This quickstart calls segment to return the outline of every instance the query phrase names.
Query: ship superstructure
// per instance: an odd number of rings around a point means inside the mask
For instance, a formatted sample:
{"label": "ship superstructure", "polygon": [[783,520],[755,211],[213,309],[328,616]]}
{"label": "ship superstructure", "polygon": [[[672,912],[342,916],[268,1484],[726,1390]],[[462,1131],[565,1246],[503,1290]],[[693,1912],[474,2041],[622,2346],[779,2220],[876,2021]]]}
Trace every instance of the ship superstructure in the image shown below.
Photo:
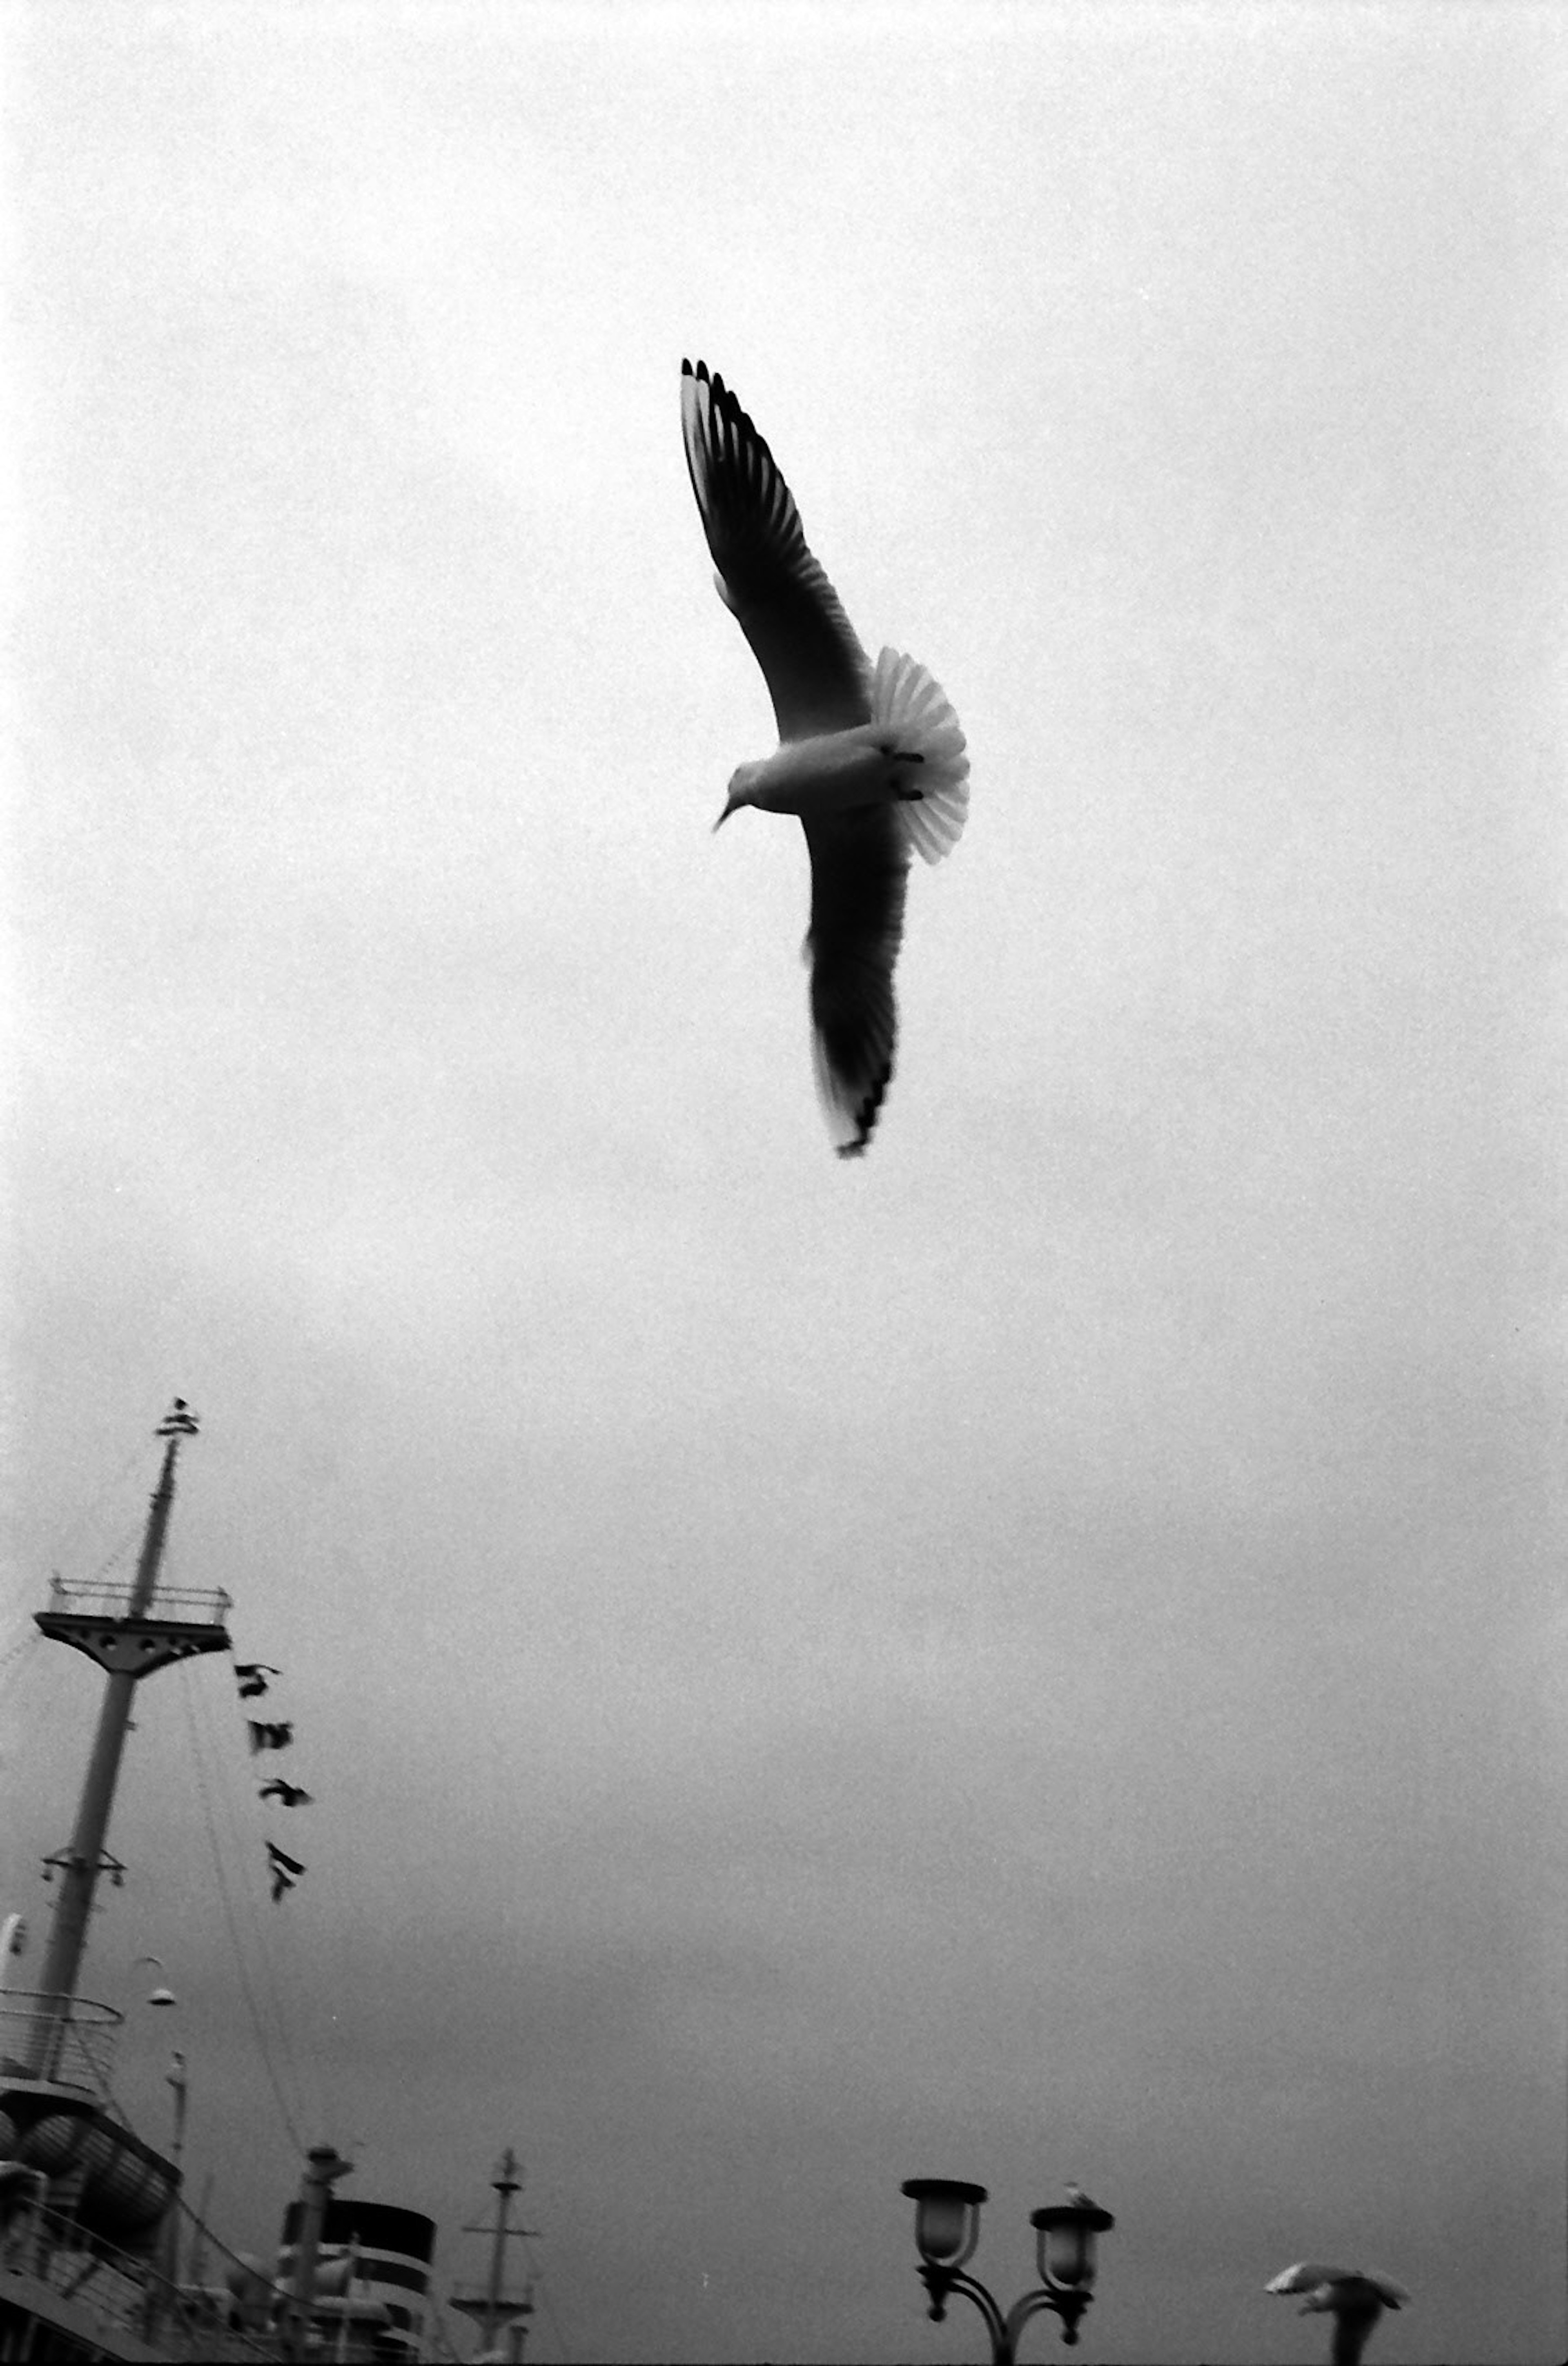
{"label": "ship superstructure", "polygon": [[114,2050],[123,2015],[78,1991],[94,1895],[103,1876],[123,1874],[105,1846],[137,1685],[183,1659],[230,1649],[228,1596],[220,1592],[158,1592],[180,1448],[197,1429],[188,1404],[177,1398],[157,1433],[165,1447],[133,1580],[129,1588],[53,1583],[50,1607],[35,1617],[42,1634],[91,1658],[107,1677],[71,1842],[45,1864],[58,1886],[39,1988],[0,1992],[0,2219],[9,2272],[0,2289],[0,2358],[26,2353],[30,2360],[165,2356],[177,2295],[163,2270],[181,2180],[178,2167],[123,2124],[107,2106]]}
{"label": "ship superstructure", "polygon": [[117,1885],[124,1873],[106,1845],[137,1686],[164,1669],[197,1655],[231,1651],[228,1594],[159,1585],[180,1453],[198,1427],[188,1403],[177,1398],[156,1432],[164,1455],[130,1585],[52,1583],[49,1607],[34,1618],[42,1635],[89,1657],[105,1673],[96,1732],[69,1843],[44,1863],[56,1894],[38,1988],[11,1986],[22,1917],[6,1920],[0,1962],[0,2360],[36,2366],[87,2366],[87,2360],[333,2360],[336,2366],[414,2366],[438,2331],[426,2300],[435,2225],[419,2214],[379,2203],[334,2199],[331,2187],[352,2169],[329,2144],[310,2149],[275,2263],[231,2252],[186,2210],[180,2196],[185,2063],[175,2056],[175,2158],[166,2157],[127,2126],[110,2099],[114,2048],[124,2015],[78,1992],[96,1889],[106,1873]]}

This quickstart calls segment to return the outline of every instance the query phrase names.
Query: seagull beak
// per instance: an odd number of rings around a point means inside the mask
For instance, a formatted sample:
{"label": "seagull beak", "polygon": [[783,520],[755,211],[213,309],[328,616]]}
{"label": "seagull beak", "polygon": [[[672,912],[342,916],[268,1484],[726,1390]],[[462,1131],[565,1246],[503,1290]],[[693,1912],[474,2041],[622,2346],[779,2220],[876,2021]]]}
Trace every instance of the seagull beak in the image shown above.
{"label": "seagull beak", "polygon": [[713,835],[716,832],[738,808],[735,799],[731,798],[728,802],[713,826]]}

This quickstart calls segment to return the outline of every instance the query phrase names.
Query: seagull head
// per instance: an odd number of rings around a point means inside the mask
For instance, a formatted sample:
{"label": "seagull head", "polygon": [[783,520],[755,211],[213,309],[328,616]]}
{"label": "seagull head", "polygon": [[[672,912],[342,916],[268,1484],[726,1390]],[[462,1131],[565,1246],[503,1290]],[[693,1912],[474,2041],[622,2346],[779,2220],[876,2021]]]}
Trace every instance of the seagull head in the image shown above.
{"label": "seagull head", "polygon": [[756,788],[764,766],[762,762],[750,761],[738,766],[731,776],[728,787],[726,806],[713,827],[715,833],[731,815],[744,806],[756,803]]}

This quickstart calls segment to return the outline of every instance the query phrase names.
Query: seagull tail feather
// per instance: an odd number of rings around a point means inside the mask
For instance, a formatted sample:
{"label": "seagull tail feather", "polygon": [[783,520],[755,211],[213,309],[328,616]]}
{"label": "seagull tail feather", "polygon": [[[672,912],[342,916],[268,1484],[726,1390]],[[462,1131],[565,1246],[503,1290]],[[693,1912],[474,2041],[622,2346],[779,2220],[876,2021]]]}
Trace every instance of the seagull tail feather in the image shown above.
{"label": "seagull tail feather", "polygon": [[952,851],[964,828],[967,812],[969,767],[964,738],[951,704],[929,670],[908,656],[886,647],[876,660],[869,687],[873,722],[897,732],[900,751],[919,758],[919,797],[897,805],[897,817],[910,849],[933,864]]}

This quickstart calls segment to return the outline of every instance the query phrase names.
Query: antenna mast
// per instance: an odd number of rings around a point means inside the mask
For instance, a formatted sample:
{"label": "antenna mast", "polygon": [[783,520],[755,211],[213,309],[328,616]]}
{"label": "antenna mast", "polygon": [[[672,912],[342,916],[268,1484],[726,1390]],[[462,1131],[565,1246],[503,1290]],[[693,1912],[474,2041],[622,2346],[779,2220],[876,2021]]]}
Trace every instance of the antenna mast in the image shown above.
{"label": "antenna mast", "polygon": [[177,1398],[155,1434],[166,1442],[160,1476],[152,1502],[132,1588],[103,1611],[70,1606],[88,1594],[104,1606],[109,1590],[53,1583],[51,1609],[34,1616],[42,1633],[83,1651],[107,1672],[98,1724],[70,1845],[46,1863],[62,1873],[40,1980],[31,2077],[47,2079],[76,1989],[96,1884],[106,1869],[119,1882],[122,1870],[104,1849],[136,1684],[141,1679],[186,1656],[231,1647],[224,1621],[230,1604],[226,1594],[169,1597],[170,1607],[206,1610],[206,1618],[158,1616],[157,1583],[174,1497],[176,1459],[184,1439],[197,1434],[197,1421],[184,1399]]}
{"label": "antenna mast", "polygon": [[496,2348],[498,2336],[504,2322],[509,2342],[504,2355],[513,2361],[521,2361],[527,2331],[527,2320],[535,2309],[530,2285],[520,2300],[509,2301],[504,2296],[506,2240],[528,2236],[533,2230],[507,2225],[512,2197],[522,2190],[521,2168],[510,2146],[504,2152],[491,2183],[498,2197],[494,2225],[469,2225],[463,2232],[491,2234],[493,2238],[487,2288],[483,2294],[453,2292],[450,2304],[477,2324],[484,2348],[481,2356],[498,2359],[504,2354]]}

